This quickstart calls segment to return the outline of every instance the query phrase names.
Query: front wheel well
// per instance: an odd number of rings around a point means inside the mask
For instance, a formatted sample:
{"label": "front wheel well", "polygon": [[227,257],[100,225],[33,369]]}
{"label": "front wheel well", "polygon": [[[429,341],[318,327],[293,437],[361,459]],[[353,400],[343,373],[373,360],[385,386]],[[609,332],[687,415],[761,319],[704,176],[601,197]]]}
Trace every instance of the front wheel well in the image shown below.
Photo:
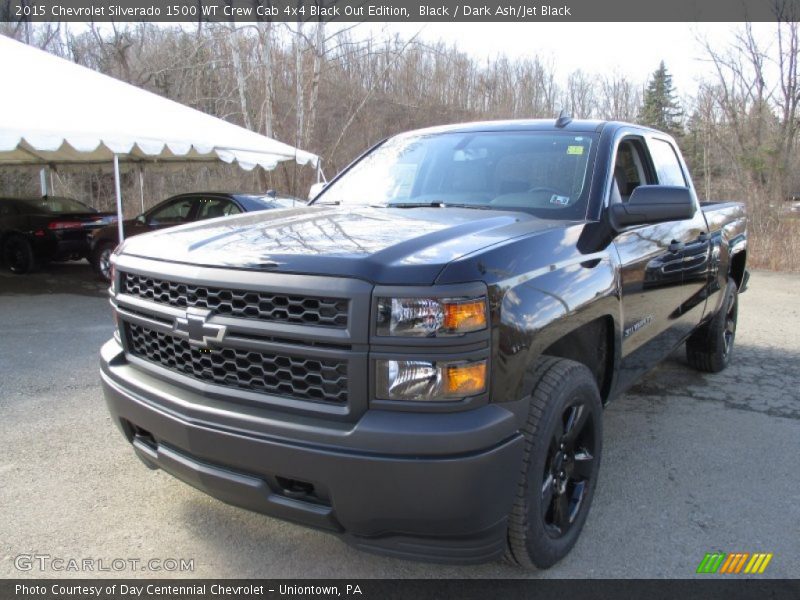
{"label": "front wheel well", "polygon": [[544,355],[570,359],[585,365],[592,372],[604,404],[609,396],[613,377],[614,356],[614,324],[612,316],[605,316],[594,320],[575,329],[553,343],[544,350]]}
{"label": "front wheel well", "polygon": [[744,279],[746,264],[746,259],[747,251],[743,250],[731,256],[730,263],[730,277],[735,281],[737,288],[741,289]]}

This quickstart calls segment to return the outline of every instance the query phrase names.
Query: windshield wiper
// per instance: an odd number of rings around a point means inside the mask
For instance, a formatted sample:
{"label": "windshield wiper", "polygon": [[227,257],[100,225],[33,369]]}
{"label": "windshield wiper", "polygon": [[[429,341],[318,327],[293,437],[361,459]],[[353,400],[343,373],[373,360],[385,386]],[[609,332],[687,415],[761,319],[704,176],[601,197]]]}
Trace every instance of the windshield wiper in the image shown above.
{"label": "windshield wiper", "polygon": [[424,207],[436,207],[438,208],[446,205],[440,201],[433,201],[431,202],[414,202],[392,203],[384,205],[387,207],[409,208]]}
{"label": "windshield wiper", "polygon": [[407,202],[386,204],[385,207],[411,208],[424,207],[434,207],[438,208],[447,207],[487,210],[493,209],[492,205],[457,203],[453,203],[438,201],[432,201],[430,202]]}
{"label": "windshield wiper", "polygon": [[448,203],[444,205],[447,207],[465,208],[470,209],[489,210],[494,208],[490,205],[486,204],[472,204],[452,203]]}

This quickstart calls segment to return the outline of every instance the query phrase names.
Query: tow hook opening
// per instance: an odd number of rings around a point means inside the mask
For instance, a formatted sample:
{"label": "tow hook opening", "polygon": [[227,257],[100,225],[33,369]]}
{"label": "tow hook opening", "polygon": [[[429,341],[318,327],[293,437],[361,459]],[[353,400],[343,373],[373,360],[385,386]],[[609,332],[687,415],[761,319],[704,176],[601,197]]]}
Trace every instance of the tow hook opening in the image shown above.
{"label": "tow hook opening", "polygon": [[155,439],[151,433],[135,425],[132,426],[133,432],[133,438],[139,440],[148,446],[152,448],[156,448],[157,446]]}
{"label": "tow hook opening", "polygon": [[134,447],[136,456],[150,469],[154,470],[159,468],[156,462],[158,450],[158,445],[154,437],[150,432],[139,427],[128,421],[123,420],[123,427],[130,442]]}
{"label": "tow hook opening", "polygon": [[276,475],[275,479],[280,488],[281,494],[289,498],[307,500],[320,500],[316,497],[314,485],[308,482]]}

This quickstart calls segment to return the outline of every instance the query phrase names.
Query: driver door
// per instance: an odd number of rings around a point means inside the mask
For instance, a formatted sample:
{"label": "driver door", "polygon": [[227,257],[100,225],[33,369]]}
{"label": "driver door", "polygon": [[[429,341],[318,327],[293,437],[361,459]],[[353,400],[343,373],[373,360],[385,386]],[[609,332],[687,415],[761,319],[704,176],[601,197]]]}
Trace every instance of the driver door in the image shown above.
{"label": "driver door", "polygon": [[146,214],[146,218],[145,227],[146,231],[153,231],[186,223],[194,220],[194,215],[197,205],[197,198],[189,196],[181,196],[168,201],[156,207]]}

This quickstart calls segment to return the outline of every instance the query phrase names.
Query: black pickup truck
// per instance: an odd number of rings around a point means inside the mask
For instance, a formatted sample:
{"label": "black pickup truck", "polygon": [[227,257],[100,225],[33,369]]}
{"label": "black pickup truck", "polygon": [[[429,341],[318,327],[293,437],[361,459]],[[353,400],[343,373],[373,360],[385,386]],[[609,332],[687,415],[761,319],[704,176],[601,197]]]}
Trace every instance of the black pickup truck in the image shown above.
{"label": "black pickup truck", "polygon": [[225,502],[338,533],[355,546],[396,556],[469,563],[505,556],[523,567],[549,567],[569,552],[583,527],[596,485],[602,450],[602,407],[684,342],[690,366],[713,373],[730,362],[737,320],[737,296],[746,287],[746,218],[741,203],[700,204],[676,144],[668,135],[625,123],[562,120],[491,122],[428,129],[391,137],[364,154],[327,186],[310,206],[208,221],[135,237],[115,252],[111,296],[118,332],[102,349],[102,376],[108,409],[138,456],[150,467],[162,469]]}

